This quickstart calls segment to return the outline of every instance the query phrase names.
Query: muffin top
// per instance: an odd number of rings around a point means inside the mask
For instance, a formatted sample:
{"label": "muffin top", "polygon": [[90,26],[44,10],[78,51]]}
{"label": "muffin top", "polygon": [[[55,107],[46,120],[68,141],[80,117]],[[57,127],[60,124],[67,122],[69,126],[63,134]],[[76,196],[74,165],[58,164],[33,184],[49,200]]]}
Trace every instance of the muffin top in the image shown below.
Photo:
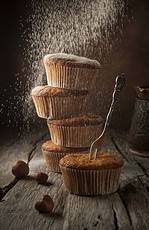
{"label": "muffin top", "polygon": [[54,142],[53,144],[51,140],[46,141],[44,144],[43,142],[42,149],[42,150],[52,152],[59,152],[66,153],[77,152],[86,151],[87,154],[87,150],[90,148],[73,148],[65,147],[57,145],[54,144]]}
{"label": "muffin top", "polygon": [[75,67],[88,68],[93,68],[97,69],[101,68],[101,67],[100,63],[96,60],[93,60],[85,57],[77,56],[72,54],[60,53],[53,53],[55,54],[51,54],[45,55],[45,56],[43,60],[44,64],[50,65],[54,64],[59,65],[63,65]]}
{"label": "muffin top", "polygon": [[89,160],[89,154],[83,154],[79,153],[81,154],[71,154],[67,155],[63,158],[60,161],[60,166],[75,169],[87,169],[91,170],[104,169],[112,169],[121,167],[123,164],[123,159],[119,155],[110,153],[101,153],[99,157],[94,160]]}
{"label": "muffin top", "polygon": [[85,114],[87,115],[79,115],[76,117],[72,117],[60,120],[50,120],[50,119],[47,121],[49,125],[66,126],[86,126],[101,125],[103,122],[103,120],[101,116],[99,115],[89,114]]}
{"label": "muffin top", "polygon": [[46,86],[38,86],[32,89],[31,94],[33,96],[59,96],[63,97],[68,96],[83,96],[88,94],[88,91],[86,90],[74,90],[61,88],[48,86],[49,85],[44,85]]}

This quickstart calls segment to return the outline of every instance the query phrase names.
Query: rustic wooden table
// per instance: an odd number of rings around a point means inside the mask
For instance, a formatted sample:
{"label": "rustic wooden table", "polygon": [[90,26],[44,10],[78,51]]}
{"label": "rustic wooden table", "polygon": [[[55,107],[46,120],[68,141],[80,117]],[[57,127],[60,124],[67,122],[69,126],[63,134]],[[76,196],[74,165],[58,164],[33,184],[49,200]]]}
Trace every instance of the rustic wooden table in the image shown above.
{"label": "rustic wooden table", "polygon": [[[94,229],[109,230],[127,230],[131,229],[138,230],[149,230],[149,159],[130,155],[125,139],[126,139],[124,134],[118,134],[117,132],[111,131],[106,137],[104,142],[103,151],[117,151],[124,157],[124,167],[121,176],[121,181],[119,190],[115,193],[107,196],[89,197],[78,196],[70,194],[67,192],[64,186],[61,174],[53,173],[49,173],[49,180],[52,184],[50,187],[39,185],[33,180],[23,180],[15,181],[4,196],[0,203],[0,229],[3,230],[50,230],[69,230],[90,230]],[[30,164],[31,173],[35,173],[41,171],[46,171],[41,152],[41,145],[44,140],[48,138],[47,134],[43,133],[41,134],[31,134],[19,140],[13,139],[3,143],[0,148],[0,186],[4,187],[8,190],[6,185],[13,180],[13,176],[11,173],[11,168],[18,159],[27,160],[27,156],[34,153],[34,157],[31,159]],[[44,194],[49,194],[53,199],[55,204],[53,217],[43,214],[39,214],[34,208],[35,203],[37,200],[41,200]]]}

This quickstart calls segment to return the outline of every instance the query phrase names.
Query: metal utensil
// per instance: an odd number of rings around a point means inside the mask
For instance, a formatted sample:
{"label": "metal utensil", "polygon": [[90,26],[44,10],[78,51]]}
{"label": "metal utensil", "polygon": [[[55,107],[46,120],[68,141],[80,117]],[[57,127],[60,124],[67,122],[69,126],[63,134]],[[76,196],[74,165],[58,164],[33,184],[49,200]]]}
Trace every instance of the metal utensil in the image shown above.
{"label": "metal utensil", "polygon": [[102,142],[102,139],[105,133],[107,128],[109,125],[111,117],[112,114],[115,106],[119,100],[121,90],[122,90],[124,86],[126,81],[123,72],[121,75],[116,77],[114,90],[113,91],[112,97],[112,101],[106,118],[103,130],[100,136],[91,144],[90,149],[89,159],[92,160],[92,159],[96,159],[97,153],[98,152],[100,151]]}

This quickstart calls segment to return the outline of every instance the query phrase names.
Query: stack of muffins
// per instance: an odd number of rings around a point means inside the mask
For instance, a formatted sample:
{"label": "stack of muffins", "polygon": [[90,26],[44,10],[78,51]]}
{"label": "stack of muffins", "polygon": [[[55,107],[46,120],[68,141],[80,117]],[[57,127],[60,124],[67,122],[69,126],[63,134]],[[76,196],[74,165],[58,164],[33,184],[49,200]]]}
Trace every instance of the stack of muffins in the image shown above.
{"label": "stack of muffins", "polygon": [[[76,194],[91,195],[102,194],[112,192],[107,187],[103,189],[101,185],[96,188],[92,187],[91,179],[98,181],[102,175],[96,175],[97,166],[95,166],[95,170],[92,174],[93,164],[89,174],[85,172],[89,172],[89,168],[85,166],[85,171],[80,170],[80,159],[83,159],[81,162],[89,162],[88,159],[89,148],[91,144],[100,134],[102,130],[103,122],[102,117],[91,113],[90,107],[88,102],[90,90],[92,90],[95,84],[96,79],[100,73],[100,63],[95,60],[68,54],[56,53],[58,54],[50,54],[45,56],[43,61],[46,70],[48,86],[38,86],[33,89],[31,94],[34,102],[37,113],[39,117],[47,119],[47,124],[51,135],[51,139],[42,145],[42,150],[45,161],[49,171],[58,172],[62,171],[65,184],[69,191]],[[113,160],[110,158],[110,168],[113,161],[114,168],[120,169],[122,164],[121,159]],[[116,182],[110,182],[114,183],[112,191],[116,190],[119,177],[119,170],[118,172]],[[79,182],[79,176],[83,180]],[[74,166],[78,171],[74,171]],[[83,156],[85,156],[86,161]]]}
{"label": "stack of muffins", "polygon": [[37,113],[39,117],[47,119],[47,122],[51,137],[51,139],[42,145],[42,150],[48,169],[55,172],[60,172],[59,161],[62,157],[69,153],[75,153],[86,152],[93,140],[99,136],[102,126],[102,118],[91,113],[88,103],[88,95],[94,84],[96,79],[99,75],[100,65],[97,61],[86,58],[73,55],[59,53],[57,54],[50,54],[45,56],[43,61],[46,71],[48,85],[42,86],[38,86],[33,89],[31,94],[34,102]]}

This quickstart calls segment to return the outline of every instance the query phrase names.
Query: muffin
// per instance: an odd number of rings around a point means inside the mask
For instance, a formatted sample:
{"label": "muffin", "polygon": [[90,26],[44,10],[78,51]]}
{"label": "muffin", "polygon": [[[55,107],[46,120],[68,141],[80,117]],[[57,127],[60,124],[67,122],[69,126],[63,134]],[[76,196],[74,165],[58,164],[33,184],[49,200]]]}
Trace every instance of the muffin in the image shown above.
{"label": "muffin", "polygon": [[47,86],[38,86],[33,89],[31,93],[36,110],[37,113],[39,117],[43,118],[58,119],[64,118],[67,116],[75,115],[86,112],[86,101],[85,99],[88,92],[87,90],[75,90],[63,89],[51,87],[46,85]]}
{"label": "muffin", "polygon": [[57,172],[61,172],[59,166],[59,160],[65,156],[66,155],[72,153],[87,153],[88,148],[84,148],[80,149],[76,148],[68,148],[56,145],[50,140],[49,140],[44,143],[43,142],[42,148],[43,156],[48,169],[49,169],[49,171]]}
{"label": "muffin", "polygon": [[67,155],[63,158],[60,161],[60,167],[63,177],[66,188],[72,193],[80,195],[97,195],[101,194],[102,195],[116,192],[119,186],[119,181],[121,169],[123,165],[123,160],[119,155],[107,153],[101,153],[99,157],[94,160],[89,160],[89,154],[83,154],[79,153],[81,154],[75,154]]}
{"label": "muffin", "polygon": [[92,114],[87,114],[85,115],[79,115],[76,117],[72,117],[60,120],[47,120],[48,127],[51,135],[51,139],[53,143],[59,145],[67,147],[89,147],[94,140],[101,134],[103,124],[103,120],[101,116]]}
{"label": "muffin", "polygon": [[54,54],[49,54],[45,56],[43,60],[46,71],[47,77],[48,85],[55,87],[65,88],[72,89],[91,89],[95,83],[96,77],[98,77],[100,73],[100,69],[101,67],[99,62],[98,61],[70,54],[60,53],[56,53]]}

